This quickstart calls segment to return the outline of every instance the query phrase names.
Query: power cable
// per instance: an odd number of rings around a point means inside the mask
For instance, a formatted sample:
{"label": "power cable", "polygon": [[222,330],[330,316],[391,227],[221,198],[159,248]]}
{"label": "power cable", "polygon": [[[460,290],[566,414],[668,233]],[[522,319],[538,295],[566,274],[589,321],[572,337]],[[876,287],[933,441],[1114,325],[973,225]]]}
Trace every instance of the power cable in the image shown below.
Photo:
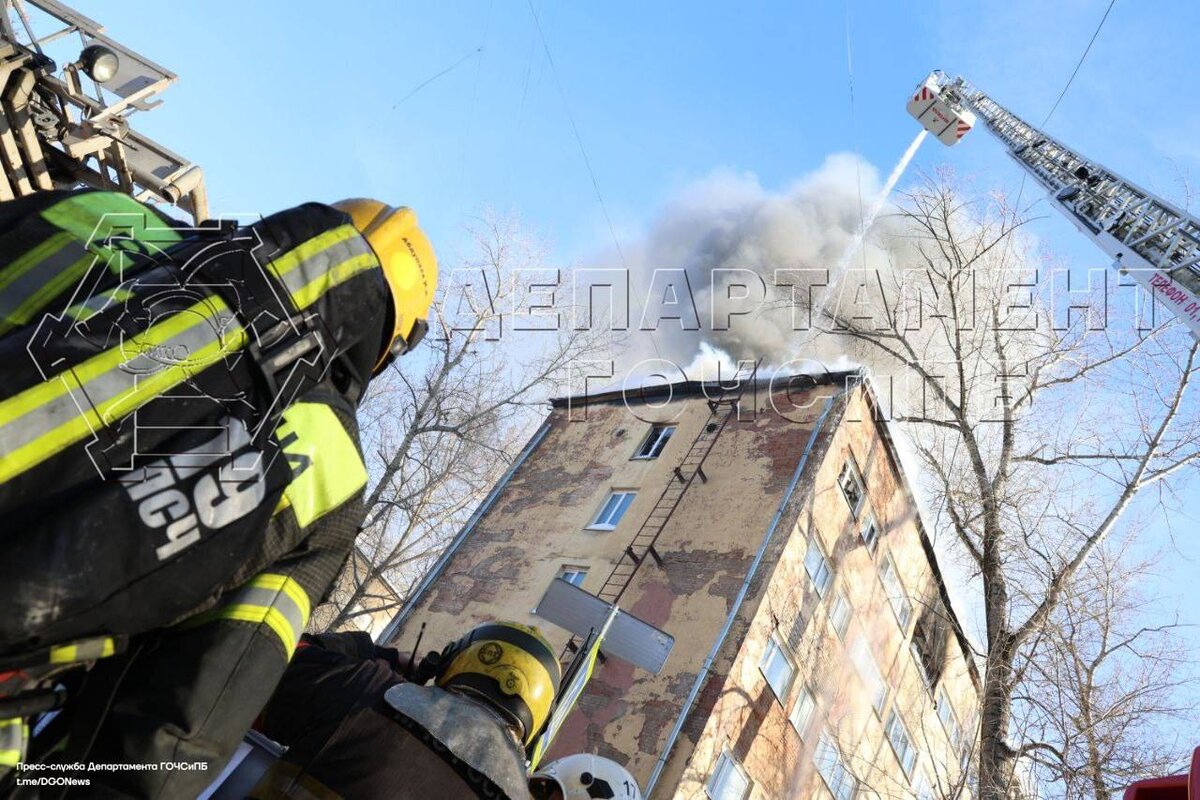
{"label": "power cable", "polygon": [[[865,219],[863,205],[861,174],[862,155],[859,149],[855,115],[855,105],[850,18],[849,0],[843,0],[844,14],[844,25],[848,80],[850,112],[849,116],[850,120],[851,141],[856,157],[855,161],[857,190],[857,200],[860,219],[860,227],[861,235],[865,238]],[[865,247],[862,247],[863,268],[866,269],[866,256]]]}
{"label": "power cable", "polygon": [[1040,126],[1044,127],[1059,105],[1072,83],[1089,53],[1112,9],[1116,0],[1110,0],[1108,6],[1069,78],[1049,112]]}
{"label": "power cable", "polygon": [[[564,87],[549,47],[537,13],[532,0],[527,0],[535,25],[575,139],[589,176],[623,269],[629,276],[629,268],[605,202],[588,154],[574,116]],[[651,344],[659,360],[664,360],[655,338],[653,328],[649,330]],[[643,305],[643,316],[646,309]]]}
{"label": "power cable", "polygon": [[483,48],[482,44],[470,51],[448,67],[422,82],[392,106],[393,111],[428,85],[452,71],[466,61],[482,52]]}
{"label": "power cable", "polygon": [[[1068,91],[1091,49],[1117,0],[1111,0],[1066,83],[1056,100],[1039,127],[1043,129],[1056,110]],[[1022,178],[1014,208],[1018,210],[1027,178],[1027,173],[1022,169]]]}
{"label": "power cable", "polygon": [[534,6],[532,0],[528,0],[528,6],[534,19],[535,25],[554,78],[576,141],[578,146],[611,235],[623,267],[626,265],[624,254],[617,236],[588,154],[580,133],[564,88]]}

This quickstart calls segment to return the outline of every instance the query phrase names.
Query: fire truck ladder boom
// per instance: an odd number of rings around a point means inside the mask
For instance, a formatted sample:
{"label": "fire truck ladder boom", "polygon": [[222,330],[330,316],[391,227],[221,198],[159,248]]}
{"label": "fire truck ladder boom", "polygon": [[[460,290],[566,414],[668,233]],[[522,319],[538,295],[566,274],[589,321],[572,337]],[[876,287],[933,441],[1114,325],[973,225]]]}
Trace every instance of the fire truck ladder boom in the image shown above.
{"label": "fire truck ladder boom", "polygon": [[1194,335],[1200,339],[1200,221],[1194,216],[1079,153],[1026,122],[961,77],[952,79],[941,76],[941,91],[952,102],[956,100],[985,121],[989,130],[1006,145],[1010,155],[1049,192],[1052,203],[1113,260],[1113,265],[1146,289],[1149,294],[1189,326]]}

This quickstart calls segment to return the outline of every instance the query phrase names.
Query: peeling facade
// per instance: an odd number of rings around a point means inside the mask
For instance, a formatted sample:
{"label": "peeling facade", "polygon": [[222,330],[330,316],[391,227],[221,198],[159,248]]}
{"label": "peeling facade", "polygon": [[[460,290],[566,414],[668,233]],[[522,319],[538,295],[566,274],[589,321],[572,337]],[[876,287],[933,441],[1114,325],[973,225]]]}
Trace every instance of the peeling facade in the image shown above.
{"label": "peeling facade", "polygon": [[[694,479],[654,543],[660,560],[644,558],[621,597],[621,607],[676,637],[673,651],[657,676],[610,657],[599,667],[551,750],[550,757],[588,750],[624,763],[653,798],[754,797],[956,797],[962,790],[963,743],[974,726],[979,686],[885,424],[875,418],[873,396],[856,376],[839,373],[818,381],[806,377],[748,386],[737,413],[708,402],[722,390],[690,381],[624,398],[620,392],[554,401],[551,414],[525,454],[393,627],[392,643],[411,649],[421,623],[427,624],[422,650],[441,646],[478,622],[499,617],[538,625],[531,613],[550,581],[563,573],[593,594],[601,588],[679,466],[691,443],[725,413],[733,413],[702,466],[706,480]],[[664,426],[675,426],[661,451],[644,458]],[[543,623],[539,625],[560,648],[570,636]]]}

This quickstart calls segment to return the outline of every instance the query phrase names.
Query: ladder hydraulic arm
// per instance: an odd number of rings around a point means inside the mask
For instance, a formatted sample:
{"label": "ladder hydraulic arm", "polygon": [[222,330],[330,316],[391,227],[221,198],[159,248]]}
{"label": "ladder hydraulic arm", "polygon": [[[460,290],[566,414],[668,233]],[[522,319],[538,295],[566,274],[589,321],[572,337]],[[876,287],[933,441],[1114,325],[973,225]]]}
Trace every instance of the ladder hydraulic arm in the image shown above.
{"label": "ladder hydraulic arm", "polygon": [[1026,122],[961,77],[950,78],[941,73],[933,73],[943,101],[972,111],[1006,146],[1010,155],[1049,192],[1052,203],[1113,260],[1113,266],[1131,277],[1157,301],[1188,325],[1194,335],[1200,339],[1200,221],[1194,216],[1075,151]]}

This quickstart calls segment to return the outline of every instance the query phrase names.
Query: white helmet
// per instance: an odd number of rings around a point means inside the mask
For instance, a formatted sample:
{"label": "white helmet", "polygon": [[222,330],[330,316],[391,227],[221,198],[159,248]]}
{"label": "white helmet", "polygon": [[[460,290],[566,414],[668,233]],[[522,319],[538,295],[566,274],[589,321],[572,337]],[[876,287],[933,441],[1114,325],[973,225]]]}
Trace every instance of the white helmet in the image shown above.
{"label": "white helmet", "polygon": [[546,785],[552,782],[561,790],[563,800],[643,800],[639,787],[632,775],[623,767],[610,759],[584,753],[564,757],[543,766],[531,776],[531,786],[541,782]]}

